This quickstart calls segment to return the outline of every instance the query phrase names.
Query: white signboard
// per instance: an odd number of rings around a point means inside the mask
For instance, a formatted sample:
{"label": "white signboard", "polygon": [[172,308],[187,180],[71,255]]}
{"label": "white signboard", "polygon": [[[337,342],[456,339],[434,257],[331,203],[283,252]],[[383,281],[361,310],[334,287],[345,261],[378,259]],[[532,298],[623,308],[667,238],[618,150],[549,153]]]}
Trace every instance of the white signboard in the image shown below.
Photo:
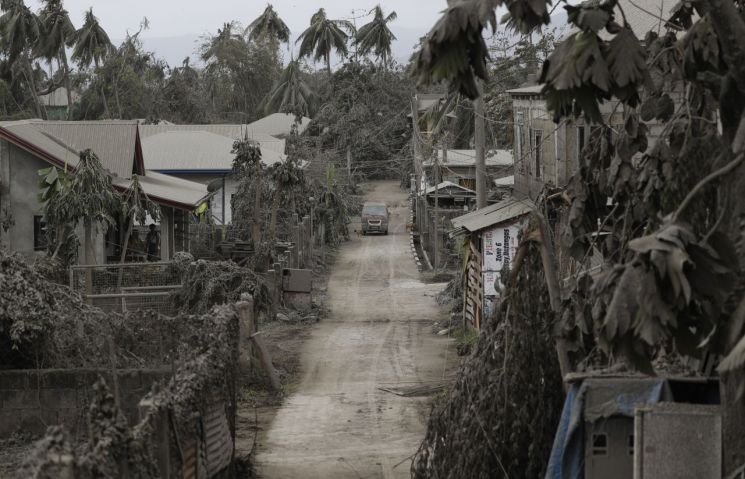
{"label": "white signboard", "polygon": [[[518,243],[518,228],[511,226],[509,227],[499,227],[485,231],[482,237],[483,245],[482,244],[483,260],[482,271],[485,273],[501,271],[505,265],[511,266],[517,251]],[[487,287],[485,282],[485,295],[494,295],[493,287]]]}
{"label": "white signboard", "polygon": [[485,297],[497,295],[496,286],[496,282],[499,280],[500,274],[499,272],[484,272],[483,275],[483,283],[484,295]]}

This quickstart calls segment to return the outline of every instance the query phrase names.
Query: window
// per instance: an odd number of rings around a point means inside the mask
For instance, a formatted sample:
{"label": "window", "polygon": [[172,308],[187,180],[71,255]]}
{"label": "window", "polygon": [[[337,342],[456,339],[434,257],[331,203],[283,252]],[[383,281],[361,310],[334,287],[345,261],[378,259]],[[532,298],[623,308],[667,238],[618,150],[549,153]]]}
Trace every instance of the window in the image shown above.
{"label": "window", "polygon": [[541,175],[542,148],[543,145],[542,136],[542,130],[533,130],[532,141],[533,139],[533,144],[535,164],[535,177],[540,179]]}
{"label": "window", "polygon": [[34,251],[43,251],[47,249],[48,242],[47,237],[47,231],[46,224],[42,216],[36,215],[34,218]]}
{"label": "window", "polygon": [[606,433],[597,433],[592,435],[592,455],[597,456],[604,456],[608,454],[608,439]]}

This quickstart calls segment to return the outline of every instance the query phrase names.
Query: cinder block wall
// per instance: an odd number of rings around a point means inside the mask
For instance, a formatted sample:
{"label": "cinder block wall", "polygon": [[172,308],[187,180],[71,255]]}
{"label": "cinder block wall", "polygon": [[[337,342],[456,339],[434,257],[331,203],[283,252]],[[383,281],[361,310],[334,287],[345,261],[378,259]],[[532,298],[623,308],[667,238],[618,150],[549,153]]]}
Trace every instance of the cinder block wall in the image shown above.
{"label": "cinder block wall", "polygon": [[[18,370],[0,371],[0,438],[6,438],[16,432],[28,432],[34,434],[41,434],[51,425],[66,425],[73,435],[85,435],[87,427],[86,418],[88,408],[93,395],[92,385],[102,376],[111,390],[114,390],[110,370],[82,369],[72,370]],[[153,383],[170,378],[171,370],[123,370],[117,371],[122,409],[131,424],[138,420],[138,404],[141,398],[149,392]]]}

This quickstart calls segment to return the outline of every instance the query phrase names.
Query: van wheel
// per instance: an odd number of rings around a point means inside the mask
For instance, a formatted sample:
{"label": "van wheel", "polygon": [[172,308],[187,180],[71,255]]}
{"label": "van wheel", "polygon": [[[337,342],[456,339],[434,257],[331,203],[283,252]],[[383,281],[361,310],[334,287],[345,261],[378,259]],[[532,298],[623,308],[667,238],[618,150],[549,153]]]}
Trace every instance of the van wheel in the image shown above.
{"label": "van wheel", "polygon": [[388,235],[388,230],[385,230],[384,235]]}

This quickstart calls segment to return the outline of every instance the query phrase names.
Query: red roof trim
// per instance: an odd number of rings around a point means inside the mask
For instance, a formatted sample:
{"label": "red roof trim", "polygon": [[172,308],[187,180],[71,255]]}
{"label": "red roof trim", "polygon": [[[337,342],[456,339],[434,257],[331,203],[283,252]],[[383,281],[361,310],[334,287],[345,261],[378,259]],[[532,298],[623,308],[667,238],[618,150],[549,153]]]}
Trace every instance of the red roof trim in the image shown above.
{"label": "red roof trim", "polygon": [[50,163],[55,166],[63,168],[65,167],[66,163],[55,156],[22,139],[5,128],[0,127],[0,137],[3,137],[18,147],[36,156],[41,159]]}
{"label": "red roof trim", "polygon": [[[0,127],[0,137],[5,138],[16,146],[53,165],[61,168],[65,168],[65,163],[53,155],[38,147],[22,139],[5,128]],[[189,211],[193,211],[198,205],[193,205],[170,200],[151,195],[147,195],[154,201],[159,204]],[[139,131],[138,129],[136,140],[136,159],[139,153],[139,163],[144,173],[144,165],[142,151],[139,139]],[[124,192],[127,188],[120,185],[113,185],[117,191]]]}

